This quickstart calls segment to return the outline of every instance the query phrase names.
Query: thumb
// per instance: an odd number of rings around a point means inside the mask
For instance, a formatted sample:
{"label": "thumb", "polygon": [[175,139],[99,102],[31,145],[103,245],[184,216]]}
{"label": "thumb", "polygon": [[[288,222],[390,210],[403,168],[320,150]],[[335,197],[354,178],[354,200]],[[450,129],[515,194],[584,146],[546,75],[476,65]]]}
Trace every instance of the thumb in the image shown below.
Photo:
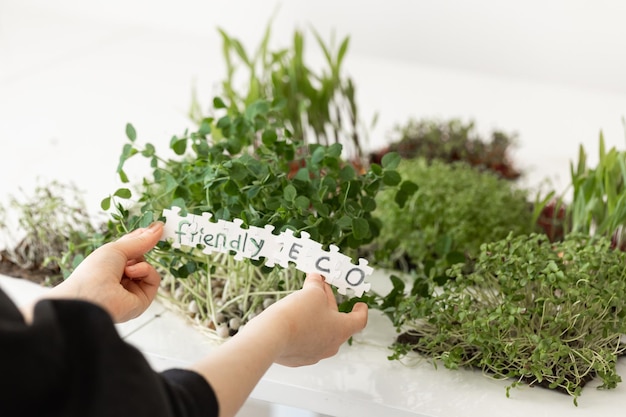
{"label": "thumb", "polygon": [[362,302],[357,302],[353,307],[352,311],[346,314],[345,315],[346,329],[351,335],[360,331],[364,329],[367,324],[368,318],[368,307],[366,303]]}
{"label": "thumb", "polygon": [[303,288],[310,287],[316,287],[322,289],[323,289],[326,283],[324,278],[319,274],[315,273],[307,273],[305,280],[303,284]]}
{"label": "thumb", "polygon": [[134,259],[140,257],[153,248],[162,236],[163,228],[164,224],[159,221],[152,223],[148,228],[139,228],[128,234],[123,236],[116,241],[110,244],[126,255],[127,259]]}

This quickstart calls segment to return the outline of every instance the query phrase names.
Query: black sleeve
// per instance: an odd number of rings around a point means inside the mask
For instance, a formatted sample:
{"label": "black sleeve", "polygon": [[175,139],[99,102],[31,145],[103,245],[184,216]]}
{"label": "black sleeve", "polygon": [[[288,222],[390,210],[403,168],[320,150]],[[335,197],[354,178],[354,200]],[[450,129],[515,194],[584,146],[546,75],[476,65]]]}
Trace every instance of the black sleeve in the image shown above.
{"label": "black sleeve", "polygon": [[156,373],[138,350],[121,339],[109,315],[99,307],[85,302],[64,300],[44,300],[35,305],[33,324],[26,325],[18,310],[0,290],[0,416],[44,416],[85,417],[100,416],[167,417],[218,416],[218,405],[213,390],[204,378],[192,371],[176,369]]}

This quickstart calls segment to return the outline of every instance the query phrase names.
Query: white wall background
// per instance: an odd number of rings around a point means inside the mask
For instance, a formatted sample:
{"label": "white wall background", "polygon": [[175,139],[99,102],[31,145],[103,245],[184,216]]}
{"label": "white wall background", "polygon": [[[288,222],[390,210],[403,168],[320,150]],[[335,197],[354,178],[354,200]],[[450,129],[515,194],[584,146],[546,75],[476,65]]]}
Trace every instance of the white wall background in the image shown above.
{"label": "white wall background", "polygon": [[[371,148],[384,144],[393,126],[415,117],[474,119],[484,134],[495,128],[520,135],[514,161],[527,172],[523,185],[535,186],[548,178],[558,190],[568,185],[568,163],[576,157],[581,142],[595,158],[599,131],[603,129],[608,145],[624,148],[622,117],[626,115],[626,27],[623,23],[626,3],[615,0],[530,0],[518,3],[493,0],[364,0],[360,1],[250,0],[212,1],[113,0],[102,2],[72,0],[0,0],[0,197],[14,192],[19,185],[28,191],[39,178],[73,181],[83,189],[91,210],[98,211],[98,202],[118,186],[114,172],[124,139],[124,124],[133,122],[141,139],[166,146],[171,136],[192,125],[186,117],[193,85],[197,85],[201,100],[207,104],[224,76],[217,26],[242,40],[247,49],[255,48],[271,15],[275,13],[273,46],[287,46],[294,29],[312,26],[328,40],[334,30],[338,39],[350,34],[351,43],[344,69],[356,80],[358,105],[367,118],[379,113],[379,123],[371,132]],[[313,64],[318,57],[312,35],[307,37]]]}

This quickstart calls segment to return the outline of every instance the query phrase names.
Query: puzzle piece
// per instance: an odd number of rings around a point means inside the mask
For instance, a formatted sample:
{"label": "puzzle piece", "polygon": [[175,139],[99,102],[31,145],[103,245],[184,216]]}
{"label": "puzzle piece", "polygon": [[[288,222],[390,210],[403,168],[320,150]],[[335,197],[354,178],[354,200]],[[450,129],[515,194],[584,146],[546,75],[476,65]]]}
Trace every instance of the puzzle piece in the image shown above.
{"label": "puzzle piece", "polygon": [[305,271],[308,264],[307,260],[310,253],[317,253],[322,249],[322,245],[310,239],[310,234],[303,230],[298,237],[294,235],[293,230],[286,230],[276,237],[279,242],[282,243],[282,248],[280,253],[277,257],[277,263],[286,269],[290,262],[295,263],[298,270]]}
{"label": "puzzle piece", "polygon": [[331,245],[330,250],[328,251],[322,249],[320,244],[319,250],[310,251],[297,268],[307,273],[312,272],[317,273],[323,276],[326,282],[332,285],[333,282],[340,273],[337,267],[338,260],[336,254],[338,251],[338,247]]}
{"label": "puzzle piece", "polygon": [[214,236],[220,231],[220,227],[218,223],[211,220],[214,216],[208,212],[203,212],[201,216],[194,215],[192,214],[194,221],[201,225],[200,232],[202,236],[199,242],[196,243],[204,246],[202,252],[206,254],[210,254],[216,251],[214,238],[207,238],[207,236]]}
{"label": "puzzle piece", "polygon": [[335,245],[330,245],[327,252],[329,259],[329,266],[331,270],[331,275],[327,278],[327,282],[332,285],[337,287],[339,292],[342,294],[346,294],[341,291],[345,291],[345,285],[341,284],[340,278],[344,269],[347,267],[352,265],[352,261],[350,257],[343,254],[339,252],[339,248]]}
{"label": "puzzle piece", "polygon": [[257,260],[265,257],[265,265],[269,267],[275,267],[276,256],[282,249],[282,243],[278,242],[275,235],[273,234],[274,226],[272,225],[265,225],[263,229],[255,226],[250,226],[249,231],[252,241],[257,243],[257,252],[251,256],[251,258]]}
{"label": "puzzle piece", "polygon": [[248,254],[249,250],[246,245],[248,236],[248,230],[241,227],[244,221],[240,219],[234,219],[229,225],[226,231],[227,236],[232,236],[237,238],[229,240],[228,249],[234,251],[235,251],[234,259],[240,261],[246,258],[250,258],[250,255]]}
{"label": "puzzle piece", "polygon": [[257,260],[264,257],[266,266],[273,267],[277,264],[287,269],[290,262],[294,263],[297,269],[306,273],[315,272],[325,277],[326,282],[336,287],[339,294],[346,295],[348,291],[360,297],[365,291],[369,291],[371,285],[365,282],[365,277],[372,274],[373,270],[365,259],[361,258],[358,265],[354,264],[351,258],[341,253],[336,245],[330,245],[329,250],[324,250],[321,244],[311,239],[310,234],[304,231],[295,237],[293,230],[287,230],[278,235],[274,235],[274,226],[268,224],[262,228],[253,226],[244,229],[242,219],[227,221],[221,219],[216,222],[212,221],[212,214],[205,212],[200,216],[189,213],[180,217],[181,208],[175,207],[162,211],[166,221],[161,240],[172,239],[172,246],[177,249],[182,246],[202,247],[203,253],[209,254],[213,252],[235,253],[234,258],[239,261],[248,258]]}
{"label": "puzzle piece", "polygon": [[324,252],[321,244],[311,239],[309,233],[303,231],[300,238],[293,243],[299,245],[295,248],[298,250],[298,256],[296,260],[296,268],[301,271],[306,273],[311,272],[317,272],[315,263]]}
{"label": "puzzle piece", "polygon": [[274,262],[280,265],[281,267],[286,268],[289,266],[289,260],[294,261],[293,256],[297,256],[297,253],[291,252],[294,245],[298,238],[294,236],[293,230],[287,229],[274,238],[278,241],[281,245],[280,251],[276,254]]}
{"label": "puzzle piece", "polygon": [[359,259],[359,264],[355,265],[349,257],[339,252],[339,248],[334,245],[330,245],[329,250],[316,253],[311,253],[306,265],[301,269],[305,272],[314,272],[318,273],[324,277],[327,283],[336,287],[339,294],[346,295],[349,290],[359,297],[371,288],[371,284],[365,282],[365,277],[369,275],[373,272],[373,268],[368,266],[368,261],[362,258]]}
{"label": "puzzle piece", "polygon": [[[166,241],[168,237],[175,237],[176,226],[178,223],[180,218],[179,214],[181,210],[180,207],[175,206],[170,209],[163,209],[163,215],[166,219],[165,223],[163,227],[163,231],[161,240]],[[172,246],[179,248],[180,244],[177,243]]]}
{"label": "puzzle piece", "polygon": [[346,284],[348,288],[352,290],[357,297],[361,297],[364,292],[368,292],[371,288],[371,284],[365,282],[365,277],[371,275],[373,272],[373,268],[368,265],[368,261],[363,258],[359,258],[359,265],[352,264],[342,275],[342,277],[339,281]]}
{"label": "puzzle piece", "polygon": [[229,239],[231,235],[230,231],[233,226],[231,222],[220,219],[218,219],[214,237],[215,241],[215,251],[222,253],[229,253],[230,249],[230,244]]}
{"label": "puzzle piece", "polygon": [[[199,226],[198,223],[195,219],[196,216],[192,214],[187,214],[187,216],[180,216],[181,207],[174,207],[170,210],[166,208],[163,213],[166,218],[166,221],[161,239],[165,241],[169,238],[173,238],[172,247],[179,249],[182,246],[194,246],[189,237],[197,235]],[[184,228],[186,229],[184,235],[180,230],[182,229],[181,225],[181,221],[185,222]]]}

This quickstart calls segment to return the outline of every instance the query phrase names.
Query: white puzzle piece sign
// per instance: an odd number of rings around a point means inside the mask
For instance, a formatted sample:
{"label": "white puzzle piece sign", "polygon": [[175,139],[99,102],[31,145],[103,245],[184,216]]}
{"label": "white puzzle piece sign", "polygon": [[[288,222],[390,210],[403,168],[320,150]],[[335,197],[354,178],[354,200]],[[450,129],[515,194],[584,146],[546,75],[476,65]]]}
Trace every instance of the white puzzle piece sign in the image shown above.
{"label": "white puzzle piece sign", "polygon": [[179,206],[162,211],[166,220],[161,240],[171,241],[173,248],[188,247],[203,247],[202,251],[207,254],[214,252],[228,253],[233,251],[235,259],[240,260],[247,258],[256,260],[264,258],[266,266],[273,267],[277,264],[285,268],[291,263],[295,264],[296,269],[306,273],[313,272],[324,276],[326,281],[337,288],[339,293],[345,295],[349,288],[358,298],[370,289],[371,284],[365,282],[365,277],[372,274],[373,268],[369,267],[367,260],[360,258],[358,265],[353,263],[350,257],[340,253],[337,246],[331,245],[328,251],[323,249],[321,244],[311,239],[309,233],[301,232],[299,237],[295,236],[292,230],[287,230],[277,235],[273,233],[274,226],[267,225],[263,228],[253,226],[242,228],[242,219],[236,219],[232,222],[223,220],[211,221],[212,214],[206,212],[199,216],[190,213],[181,217]]}

